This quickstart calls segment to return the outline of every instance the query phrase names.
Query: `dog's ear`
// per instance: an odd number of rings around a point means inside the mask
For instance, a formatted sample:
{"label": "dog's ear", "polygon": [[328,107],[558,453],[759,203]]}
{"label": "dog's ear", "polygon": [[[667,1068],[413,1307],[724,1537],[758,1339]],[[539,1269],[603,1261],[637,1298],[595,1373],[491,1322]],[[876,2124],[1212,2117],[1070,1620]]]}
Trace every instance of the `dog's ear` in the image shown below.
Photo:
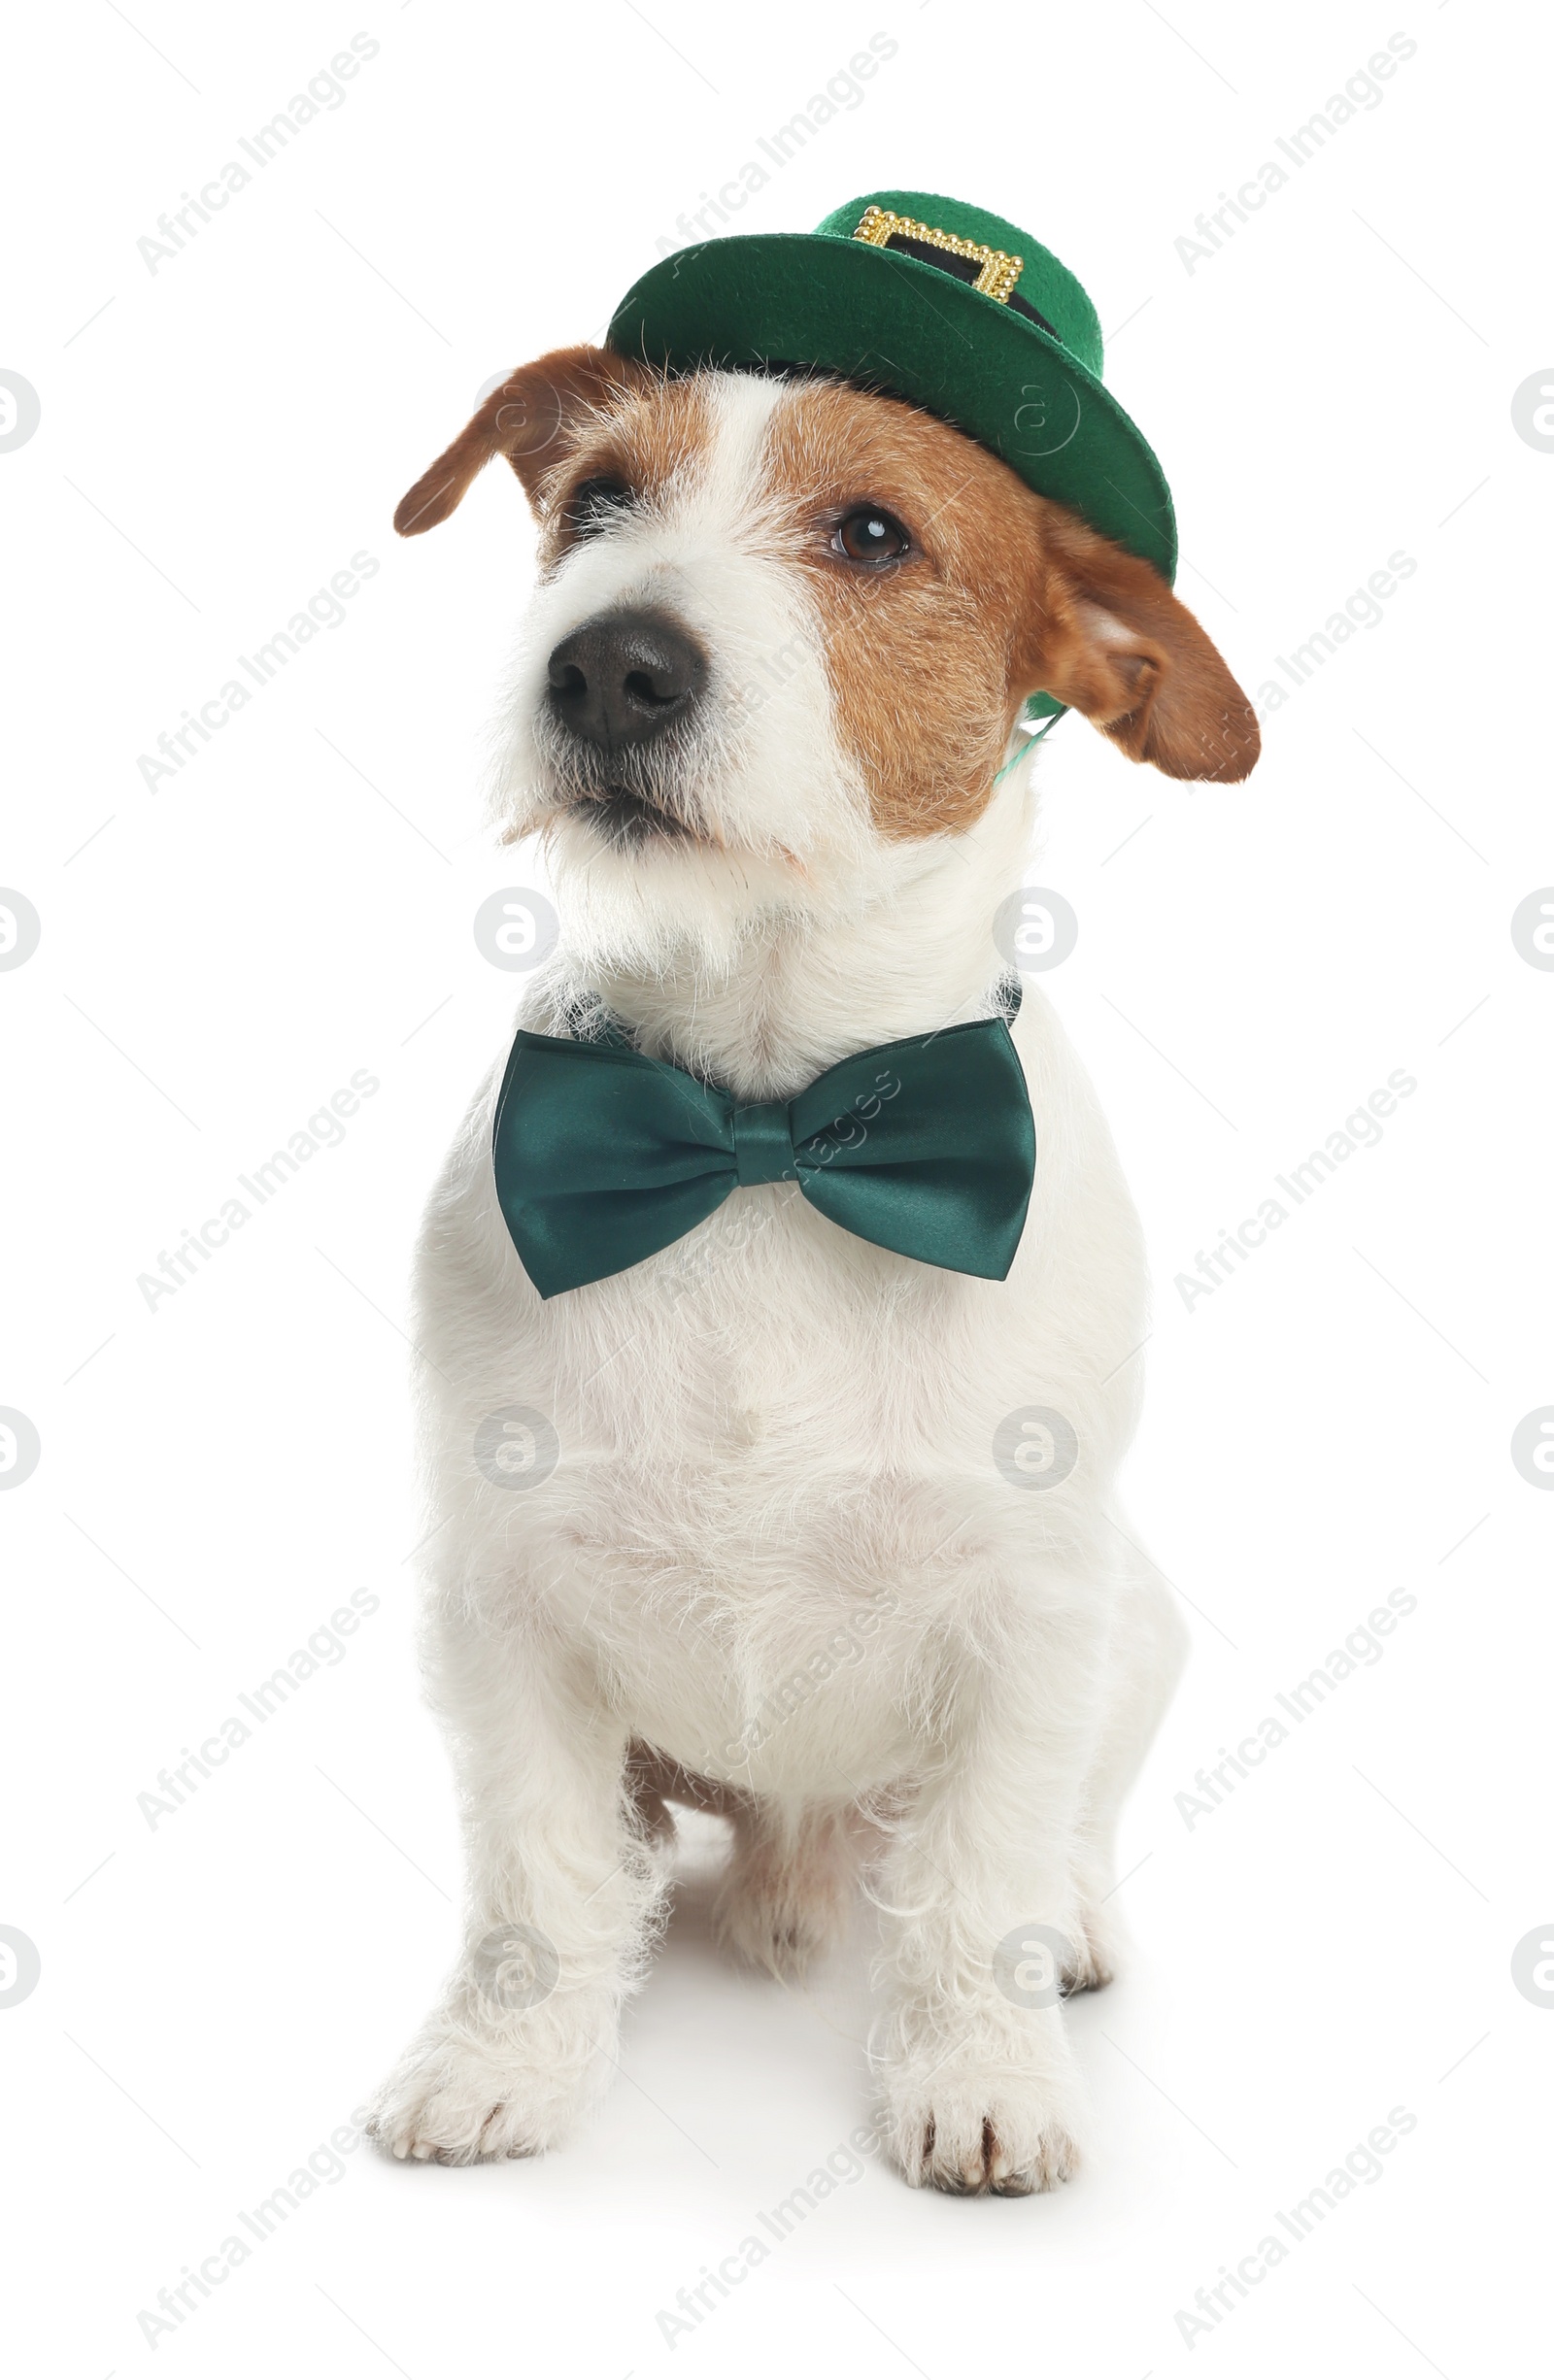
{"label": "dog's ear", "polygon": [[564,453],[564,430],[587,412],[606,405],[615,394],[651,377],[646,366],[592,346],[583,345],[551,352],[516,370],[484,402],[460,434],[404,496],[395,512],[393,526],[404,537],[419,534],[446,520],[458,505],[474,478],[494,456],[506,456],[532,503],[540,479]]}
{"label": "dog's ear", "polygon": [[1046,503],[1042,522],[1043,585],[1020,666],[1032,690],[1038,687],[1087,717],[1133,760],[1147,761],[1171,778],[1228,783],[1246,779],[1260,755],[1260,734],[1253,708],[1204,631],[1151,565],[1098,535],[1071,514]]}

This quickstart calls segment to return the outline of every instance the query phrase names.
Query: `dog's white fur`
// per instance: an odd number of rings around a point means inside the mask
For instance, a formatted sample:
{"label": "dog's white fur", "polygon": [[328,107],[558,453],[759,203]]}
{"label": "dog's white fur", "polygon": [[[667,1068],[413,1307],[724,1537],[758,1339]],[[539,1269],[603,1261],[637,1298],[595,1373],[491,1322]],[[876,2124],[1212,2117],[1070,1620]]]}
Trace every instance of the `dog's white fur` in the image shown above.
{"label": "dog's white fur", "polygon": [[[611,2074],[620,2012],[664,1904],[664,1860],[623,1779],[629,1747],[741,1791],[721,1918],[734,1946],[775,1967],[803,1960],[846,1891],[861,1809],[873,1818],[890,2003],[875,2044],[890,2140],[907,2177],[952,2188],[1040,2189],[1069,2170],[1084,2122],[1081,2083],[1059,2007],[1016,2004],[994,1952],[1023,1927],[1054,1927],[1072,1947],[1069,1985],[1104,1982],[1113,1967],[1112,1836],[1119,1806],[1177,1675],[1184,1642],[1172,1603],[1120,1517],[1114,1481],[1134,1424],[1147,1293],[1138,1226],[1095,1096],[1048,1003],[1029,985],[1014,1032],[1035,1117],[1039,1156],[1028,1225],[1009,1280],[995,1285],[902,1259],[838,1230],[786,1186],[739,1190],[694,1235],[638,1267],[544,1303],[528,1283],[497,1208],[489,1151],[499,1062],[477,1094],[431,1201],[419,1254],[419,1317],[431,1494],[429,1663],[462,1786],[469,1875],[465,1958],[381,2098],[376,2130],[396,2153],[459,2162],[548,2147]],[[994,910],[1020,882],[1032,832],[1031,762],[1013,768],[968,831],[905,841],[877,834],[836,729],[817,618],[761,508],[762,443],[785,385],[746,375],[707,375],[715,435],[650,513],[576,549],[543,585],[530,613],[504,715],[501,814],[510,835],[549,831],[566,938],[523,1006],[522,1022],[555,1032],[581,992],[633,1024],[646,1051],[695,1067],[748,1099],[789,1097],[847,1053],[995,1012]],[[598,610],[646,601],[673,611],[704,644],[713,666],[690,803],[709,839],[617,853],[579,813],[556,811],[544,717],[545,658],[560,636]],[[1080,1460],[1060,1486],[1017,1491],[992,1459],[999,1421],[1025,1406],[1056,1407],[1076,1429]],[[490,1484],[471,1452],[483,1420],[517,1404],[550,1417],[561,1447],[555,1471],[519,1492]],[[504,2007],[490,1991],[489,1936],[520,1924],[554,1945],[558,1980],[534,2005]],[[856,1650],[774,1725],[751,1721],[843,1630]]]}

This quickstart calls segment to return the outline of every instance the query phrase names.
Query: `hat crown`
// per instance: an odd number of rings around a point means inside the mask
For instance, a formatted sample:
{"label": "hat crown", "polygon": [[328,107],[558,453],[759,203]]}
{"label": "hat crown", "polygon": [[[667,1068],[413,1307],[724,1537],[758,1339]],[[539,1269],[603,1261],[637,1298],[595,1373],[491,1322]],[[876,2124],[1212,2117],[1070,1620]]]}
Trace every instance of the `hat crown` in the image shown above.
{"label": "hat crown", "polygon": [[868,208],[876,208],[1022,260],[1022,268],[1013,289],[1054,326],[1066,350],[1098,378],[1102,375],[1103,344],[1098,316],[1082,285],[1056,256],[1021,227],[987,211],[942,194],[911,190],[882,190],[865,194],[831,212],[817,227],[817,235],[851,242]]}
{"label": "hat crown", "polygon": [[889,188],[858,197],[829,214],[815,232],[717,235],[665,257],[626,292],[606,334],[612,350],[679,374],[713,369],[821,373],[903,401],[954,426],[1000,459],[1026,484],[1172,581],[1178,546],[1169,489],[1156,455],[1103,381],[1100,326],[1082,284],[1048,250],[1008,219],[936,192]]}

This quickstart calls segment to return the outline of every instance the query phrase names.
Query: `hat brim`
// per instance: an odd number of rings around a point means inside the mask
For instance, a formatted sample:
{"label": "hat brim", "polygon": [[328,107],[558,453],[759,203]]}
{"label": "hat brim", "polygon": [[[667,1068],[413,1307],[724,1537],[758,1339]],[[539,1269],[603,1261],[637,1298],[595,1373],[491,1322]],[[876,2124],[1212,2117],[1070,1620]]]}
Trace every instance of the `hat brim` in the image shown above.
{"label": "hat brim", "polygon": [[947,273],[904,254],[823,234],[732,235],[670,255],[636,282],[617,310],[605,337],[613,352],[669,369],[804,367],[824,370],[910,402],[963,431],[999,457],[1035,491],[1070,508],[1100,533],[1173,580],[1177,555],[1174,511],[1162,468],[1141,433],[1098,379],[1037,325]]}

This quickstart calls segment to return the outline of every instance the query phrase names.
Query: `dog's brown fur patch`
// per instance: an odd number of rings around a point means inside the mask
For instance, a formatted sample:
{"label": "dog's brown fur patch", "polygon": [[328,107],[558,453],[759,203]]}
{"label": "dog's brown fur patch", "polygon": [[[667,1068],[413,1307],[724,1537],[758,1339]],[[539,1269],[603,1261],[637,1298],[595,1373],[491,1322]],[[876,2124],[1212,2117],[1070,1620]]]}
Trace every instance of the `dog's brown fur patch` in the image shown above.
{"label": "dog's brown fur patch", "polygon": [[643,366],[592,346],[583,345],[552,352],[515,370],[483,403],[455,440],[404,496],[394,514],[394,527],[402,536],[418,535],[446,520],[456,507],[479,472],[499,454],[508,460],[532,502],[549,476],[565,465],[579,422],[608,409],[626,391],[654,385],[656,376]]}
{"label": "dog's brown fur patch", "polygon": [[635,509],[648,511],[671,496],[675,484],[706,451],[712,435],[712,416],[703,381],[690,378],[677,381],[653,380],[620,390],[609,404],[576,415],[567,426],[557,456],[530,489],[541,523],[540,555],[542,567],[550,568],[575,539],[566,507],[571,493],[588,479],[616,479],[632,491]]}
{"label": "dog's brown fur patch", "polygon": [[409,490],[395,512],[394,524],[401,535],[417,535],[448,519],[487,462],[502,455],[518,476],[540,525],[539,562],[549,571],[575,540],[567,500],[584,480],[618,479],[649,507],[668,494],[674,482],[708,445],[712,420],[704,382],[693,377],[676,381],[602,349],[581,346],[553,352],[516,370],[486,400],[455,441]]}
{"label": "dog's brown fur patch", "polygon": [[[867,787],[875,824],[887,837],[912,838],[966,826],[985,807],[1020,696],[1011,684],[1016,638],[1026,600],[1022,584],[1010,585],[1008,510],[1027,493],[986,450],[904,404],[835,384],[796,386],[772,419],[768,453],[769,477],[793,528],[794,555],[808,577],[842,735]],[[859,567],[837,556],[829,542],[838,518],[873,501],[897,517],[913,537],[915,553],[900,563]],[[1017,578],[1030,576],[1028,553]]]}
{"label": "dog's brown fur patch", "polygon": [[1256,764],[1262,745],[1255,711],[1206,634],[1152,566],[1101,537],[1065,509],[1040,499],[1042,585],[1038,602],[1028,617],[1026,643],[1017,659],[1017,680],[1031,680],[1092,720],[1130,758],[1146,761],[1178,780],[1241,782]]}
{"label": "dog's brown fur patch", "polygon": [[[1176,776],[1229,780],[1246,775],[1258,754],[1252,709],[1201,629],[1156,573],[1032,491],[993,454],[943,423],[898,401],[838,384],[796,386],[772,419],[767,468],[815,599],[841,730],[868,787],[875,824],[887,837],[911,838],[966,827],[987,804],[1021,702],[1039,687],[1082,711],[1128,753]],[[912,535],[913,552],[897,563],[859,568],[834,553],[829,536],[842,514],[874,502],[895,516]]]}

